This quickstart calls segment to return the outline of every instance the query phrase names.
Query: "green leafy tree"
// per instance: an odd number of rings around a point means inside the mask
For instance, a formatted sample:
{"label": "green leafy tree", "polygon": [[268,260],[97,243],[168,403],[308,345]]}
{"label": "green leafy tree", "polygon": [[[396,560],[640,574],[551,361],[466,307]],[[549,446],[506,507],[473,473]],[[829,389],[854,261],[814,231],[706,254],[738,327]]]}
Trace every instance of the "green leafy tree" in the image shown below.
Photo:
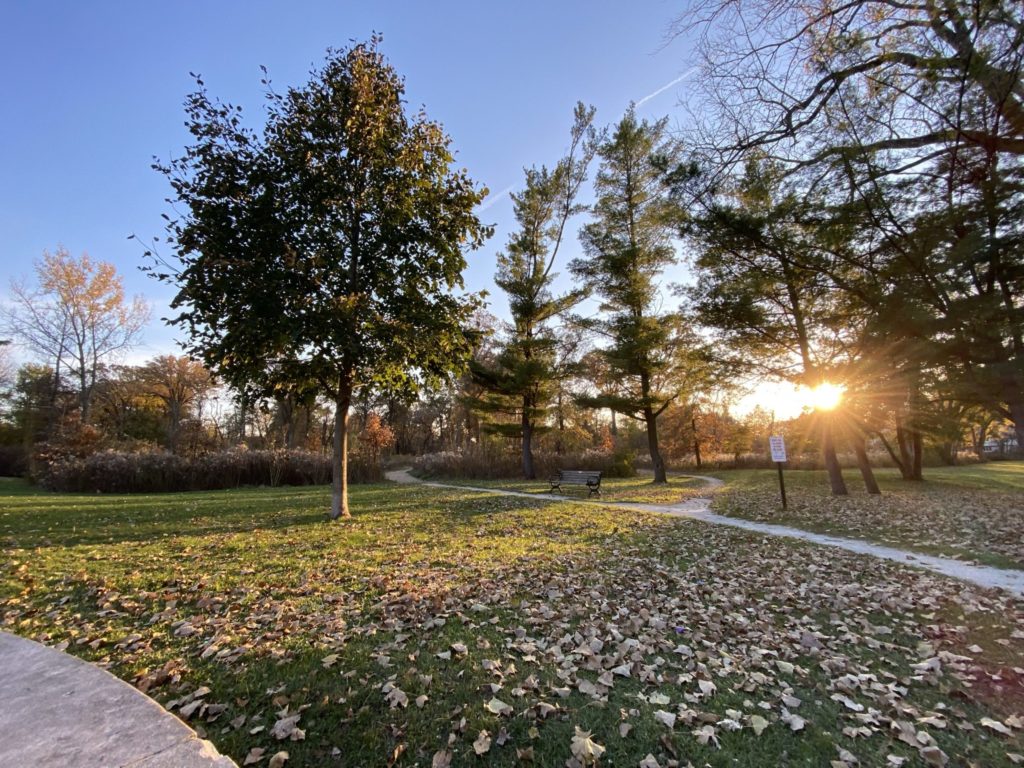
{"label": "green leafy tree", "polygon": [[596,135],[592,126],[595,110],[578,103],[575,109],[569,152],[551,171],[545,167],[526,169],[526,189],[512,196],[518,230],[511,235],[505,252],[498,255],[498,272],[494,281],[508,296],[511,318],[492,364],[479,360],[470,363],[473,380],[483,391],[469,402],[476,411],[489,418],[487,430],[521,441],[523,478],[534,479],[533,438],[538,431],[548,428],[543,423],[558,393],[558,380],[567,372],[558,355],[559,334],[554,321],[584,298],[586,292],[578,289],[559,296],[552,291],[555,262],[569,218],[582,210],[576,199],[596,147]]}
{"label": "green leafy tree", "polygon": [[148,393],[144,384],[140,367],[128,365],[115,365],[98,385],[95,395],[94,424],[106,437],[118,440],[144,440],[157,444],[165,437],[161,404],[159,400]]}
{"label": "green leafy tree", "polygon": [[659,449],[657,419],[685,388],[688,371],[692,368],[694,340],[678,313],[657,312],[660,299],[658,280],[665,268],[676,262],[674,242],[683,213],[668,193],[667,183],[680,166],[681,146],[667,135],[667,118],[654,123],[638,120],[631,109],[597,149],[601,162],[595,183],[596,201],[592,221],[583,228],[581,238],[586,257],[573,260],[570,270],[599,297],[602,316],[586,324],[607,342],[600,352],[621,383],[617,391],[605,391],[579,400],[590,407],[607,408],[644,422],[656,483],[667,482],[665,464]]}
{"label": "green leafy tree", "polygon": [[329,396],[335,405],[332,518],[349,516],[347,493],[347,423],[353,397],[363,388],[406,393],[443,378],[463,363],[471,345],[463,328],[479,299],[460,293],[466,250],[479,247],[490,233],[473,212],[487,191],[476,187],[465,172],[454,170],[449,137],[422,112],[407,114],[403,101],[404,83],[379,51],[379,38],[331,54],[306,86],[268,95],[267,120],[261,134],[244,126],[239,108],[210,99],[203,84],[185,103],[194,142],[182,158],[155,165],[168,177],[184,216],[170,221],[169,238],[176,244],[178,264],[166,270],[158,260],[154,273],[180,290],[172,305],[182,311],[171,322],[189,331],[188,349],[222,381],[254,400],[284,392],[299,397],[311,391]]}
{"label": "green leafy tree", "polygon": [[[11,406],[8,416],[27,448],[45,441],[50,433],[50,426],[60,419],[61,412],[72,395],[68,392],[54,392],[53,387],[56,380],[52,369],[47,366],[29,363],[22,366],[16,371],[16,378],[10,393]],[[54,410],[58,411],[57,416],[53,414]]]}

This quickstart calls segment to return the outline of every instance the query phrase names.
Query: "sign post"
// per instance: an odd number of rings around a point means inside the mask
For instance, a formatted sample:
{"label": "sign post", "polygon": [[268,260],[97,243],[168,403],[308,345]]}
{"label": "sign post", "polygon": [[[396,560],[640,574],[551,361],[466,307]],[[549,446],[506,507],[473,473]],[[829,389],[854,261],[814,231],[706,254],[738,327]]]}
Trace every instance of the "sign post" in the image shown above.
{"label": "sign post", "polygon": [[769,436],[769,443],[771,458],[777,465],[780,490],[783,510],[787,508],[787,504],[783,472],[783,465],[787,460],[785,444],[783,436]]}

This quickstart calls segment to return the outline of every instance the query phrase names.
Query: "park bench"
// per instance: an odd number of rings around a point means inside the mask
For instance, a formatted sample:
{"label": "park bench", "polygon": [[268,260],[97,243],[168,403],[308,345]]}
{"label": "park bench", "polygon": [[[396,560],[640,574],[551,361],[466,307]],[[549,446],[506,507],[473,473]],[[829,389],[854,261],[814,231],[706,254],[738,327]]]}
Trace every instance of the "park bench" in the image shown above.
{"label": "park bench", "polygon": [[591,495],[596,495],[600,496],[601,471],[567,470],[559,470],[555,475],[550,478],[551,487],[549,492],[553,493],[557,490],[560,490],[562,485],[573,485],[584,486],[588,488]]}

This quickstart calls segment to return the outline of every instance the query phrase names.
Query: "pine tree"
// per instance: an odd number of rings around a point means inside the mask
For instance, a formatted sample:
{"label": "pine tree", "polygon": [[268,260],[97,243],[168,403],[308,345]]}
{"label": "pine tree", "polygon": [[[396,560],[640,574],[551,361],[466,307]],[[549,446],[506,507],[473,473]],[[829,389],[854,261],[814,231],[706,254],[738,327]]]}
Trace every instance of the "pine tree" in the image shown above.
{"label": "pine tree", "polygon": [[589,327],[608,342],[600,352],[622,383],[619,390],[580,398],[580,404],[609,409],[644,422],[656,483],[667,482],[665,464],[659,450],[657,419],[684,389],[686,371],[692,367],[694,342],[679,313],[658,313],[659,279],[664,270],[676,262],[675,243],[683,212],[668,193],[667,183],[680,165],[681,146],[667,135],[667,118],[652,124],[637,120],[632,108],[597,149],[602,163],[594,184],[597,200],[593,208],[593,219],[580,234],[586,257],[572,261],[571,272],[599,297],[601,316],[588,322]]}
{"label": "pine tree", "polygon": [[525,169],[525,190],[512,195],[518,228],[510,238],[505,251],[498,255],[499,270],[494,280],[508,297],[511,322],[507,324],[492,365],[477,360],[470,364],[473,380],[484,390],[469,404],[488,420],[486,428],[492,432],[521,440],[523,478],[536,479],[532,448],[534,435],[547,428],[544,422],[557,391],[557,380],[565,371],[559,360],[556,319],[584,298],[585,292],[578,289],[559,296],[551,290],[556,274],[553,270],[569,218],[583,209],[576,201],[596,146],[596,134],[593,128],[594,108],[577,103],[568,154],[550,171],[546,167]]}

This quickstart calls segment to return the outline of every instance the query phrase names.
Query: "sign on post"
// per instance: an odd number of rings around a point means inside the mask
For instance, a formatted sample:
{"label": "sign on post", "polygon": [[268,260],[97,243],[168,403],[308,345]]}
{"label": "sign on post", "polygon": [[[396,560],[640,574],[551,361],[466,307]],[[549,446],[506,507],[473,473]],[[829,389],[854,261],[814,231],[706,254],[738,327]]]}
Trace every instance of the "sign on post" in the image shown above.
{"label": "sign on post", "polygon": [[768,438],[772,461],[778,463],[783,463],[787,461],[786,450],[783,436],[772,436]]}
{"label": "sign on post", "polygon": [[783,473],[783,463],[787,462],[786,450],[783,436],[769,436],[769,445],[772,461],[777,464],[781,498],[783,510],[787,508],[787,504]]}

